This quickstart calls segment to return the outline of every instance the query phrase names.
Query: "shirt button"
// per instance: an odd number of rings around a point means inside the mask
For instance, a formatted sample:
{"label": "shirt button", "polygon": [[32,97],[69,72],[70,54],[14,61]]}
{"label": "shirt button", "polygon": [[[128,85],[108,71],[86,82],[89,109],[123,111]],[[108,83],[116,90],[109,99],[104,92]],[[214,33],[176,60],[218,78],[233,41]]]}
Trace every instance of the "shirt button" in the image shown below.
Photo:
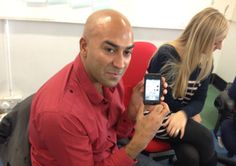
{"label": "shirt button", "polygon": [[75,92],[71,89],[68,91],[71,93]]}

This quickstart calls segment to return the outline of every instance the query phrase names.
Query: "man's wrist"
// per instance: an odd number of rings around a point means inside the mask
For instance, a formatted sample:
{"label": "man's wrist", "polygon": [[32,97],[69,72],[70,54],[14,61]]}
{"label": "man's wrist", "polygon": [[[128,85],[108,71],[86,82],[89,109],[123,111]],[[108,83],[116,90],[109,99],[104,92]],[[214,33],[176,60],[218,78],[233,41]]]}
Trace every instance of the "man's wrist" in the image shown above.
{"label": "man's wrist", "polygon": [[128,144],[127,146],[126,144],[125,150],[127,154],[130,158],[135,159],[139,153],[139,152],[136,151],[134,147],[133,147]]}
{"label": "man's wrist", "polygon": [[140,148],[136,142],[135,144],[133,139],[125,146],[125,150],[127,154],[127,155],[133,159],[135,159],[139,153],[143,150],[141,147]]}

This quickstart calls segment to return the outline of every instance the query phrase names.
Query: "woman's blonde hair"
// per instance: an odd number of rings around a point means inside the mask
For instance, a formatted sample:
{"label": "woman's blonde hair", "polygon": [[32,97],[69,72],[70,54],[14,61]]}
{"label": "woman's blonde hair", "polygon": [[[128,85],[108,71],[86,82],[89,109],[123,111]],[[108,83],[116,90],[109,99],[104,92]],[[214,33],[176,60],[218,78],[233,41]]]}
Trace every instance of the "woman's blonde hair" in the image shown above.
{"label": "woman's blonde hair", "polygon": [[206,78],[210,73],[212,69],[213,63],[213,57],[212,55],[216,39],[221,37],[225,37],[228,31],[228,22],[224,15],[217,10],[213,8],[206,8],[194,16],[189,23],[180,37],[175,40],[176,44],[181,46],[181,48],[184,48],[183,54],[180,61],[172,60],[168,61],[165,66],[164,64],[163,71],[164,75],[168,81],[169,79],[169,85],[172,89],[172,93],[174,98],[180,97],[184,97],[187,89],[188,83],[189,78],[192,72],[199,66],[201,70],[199,75],[197,78],[197,82],[202,80]]}

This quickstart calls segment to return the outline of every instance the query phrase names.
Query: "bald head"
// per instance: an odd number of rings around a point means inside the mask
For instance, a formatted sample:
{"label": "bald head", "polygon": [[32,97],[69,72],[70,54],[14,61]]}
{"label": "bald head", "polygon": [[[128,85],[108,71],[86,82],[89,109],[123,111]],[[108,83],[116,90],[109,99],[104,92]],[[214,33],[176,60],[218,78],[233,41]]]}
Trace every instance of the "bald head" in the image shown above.
{"label": "bald head", "polygon": [[95,12],[89,16],[85,24],[84,29],[83,36],[87,38],[89,38],[98,33],[108,33],[112,30],[127,30],[132,31],[131,28],[131,26],[128,20],[125,16],[118,12],[114,10],[108,9],[103,9],[105,10],[100,10]]}
{"label": "bald head", "polygon": [[102,86],[111,87],[115,86],[119,81],[127,68],[131,59],[132,48],[134,47],[133,40],[133,32],[130,24],[126,17],[120,13],[116,11],[112,10],[102,10],[94,12],[92,15],[90,15],[85,24],[83,35],[80,40],[80,54],[82,62],[89,77],[98,89],[100,92]]}

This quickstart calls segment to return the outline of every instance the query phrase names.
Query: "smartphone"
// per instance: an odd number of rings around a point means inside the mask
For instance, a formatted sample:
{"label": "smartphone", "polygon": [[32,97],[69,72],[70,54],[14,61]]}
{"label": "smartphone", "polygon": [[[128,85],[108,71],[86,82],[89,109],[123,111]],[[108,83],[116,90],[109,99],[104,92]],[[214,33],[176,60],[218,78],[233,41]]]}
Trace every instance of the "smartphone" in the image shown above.
{"label": "smartphone", "polygon": [[159,73],[147,73],[149,74],[145,74],[144,81],[144,95],[143,100],[145,105],[153,105],[158,104],[160,103],[160,99],[162,94],[161,74]]}

